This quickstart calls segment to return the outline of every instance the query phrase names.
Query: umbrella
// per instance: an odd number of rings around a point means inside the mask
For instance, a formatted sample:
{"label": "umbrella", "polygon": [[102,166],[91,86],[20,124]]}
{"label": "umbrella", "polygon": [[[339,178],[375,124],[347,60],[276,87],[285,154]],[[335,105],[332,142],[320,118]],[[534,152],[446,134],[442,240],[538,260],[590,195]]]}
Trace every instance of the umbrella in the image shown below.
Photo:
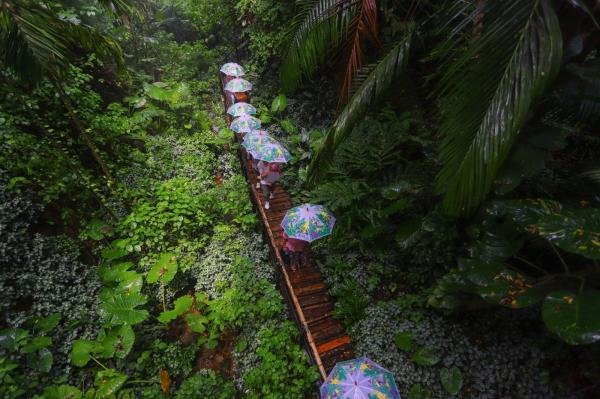
{"label": "umbrella", "polygon": [[236,63],[234,63],[230,62],[223,65],[220,70],[223,73],[229,76],[240,77],[244,75],[245,73],[243,67]]}
{"label": "umbrella", "polygon": [[243,102],[239,102],[232,105],[228,108],[227,113],[233,116],[234,117],[238,117],[244,115],[252,115],[256,114],[257,111],[255,107],[250,104]]}
{"label": "umbrella", "polygon": [[238,133],[247,133],[260,128],[261,127],[261,123],[260,119],[253,117],[249,115],[242,115],[232,121],[230,125],[230,129]]}
{"label": "umbrella", "polygon": [[399,399],[401,398],[392,373],[378,365],[371,360],[365,357],[361,357],[353,360],[337,363],[336,365],[320,388],[321,394],[321,399]]}
{"label": "umbrella", "polygon": [[272,137],[264,130],[255,130],[245,135],[244,139],[241,145],[249,152],[257,152],[258,148],[267,144],[268,143],[277,143],[277,141]]}
{"label": "umbrella", "polygon": [[289,161],[292,157],[288,150],[282,145],[278,142],[274,140],[273,142],[264,142],[262,145],[247,151],[256,159],[261,160],[269,162],[284,163]]}
{"label": "umbrella", "polygon": [[288,210],[281,223],[282,228],[289,237],[311,242],[315,240],[331,234],[336,220],[334,216],[322,205],[303,204]]}
{"label": "umbrella", "polygon": [[225,87],[225,90],[235,93],[244,92],[252,90],[252,84],[248,81],[244,79],[238,78],[228,81]]}

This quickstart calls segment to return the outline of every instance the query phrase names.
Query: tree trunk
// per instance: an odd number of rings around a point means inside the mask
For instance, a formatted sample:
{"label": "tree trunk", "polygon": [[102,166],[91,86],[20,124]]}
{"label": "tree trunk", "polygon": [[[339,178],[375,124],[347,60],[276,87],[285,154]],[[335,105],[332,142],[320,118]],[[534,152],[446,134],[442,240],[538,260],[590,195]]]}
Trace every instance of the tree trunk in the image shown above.
{"label": "tree trunk", "polygon": [[93,157],[99,166],[107,179],[109,188],[112,187],[114,181],[107,165],[102,159],[100,155],[99,150],[89,135],[85,130],[83,124],[77,115],[73,106],[69,98],[65,92],[61,84],[58,80],[53,78],[52,81],[58,92],[61,99],[69,114],[72,123],[79,134],[89,149]]}

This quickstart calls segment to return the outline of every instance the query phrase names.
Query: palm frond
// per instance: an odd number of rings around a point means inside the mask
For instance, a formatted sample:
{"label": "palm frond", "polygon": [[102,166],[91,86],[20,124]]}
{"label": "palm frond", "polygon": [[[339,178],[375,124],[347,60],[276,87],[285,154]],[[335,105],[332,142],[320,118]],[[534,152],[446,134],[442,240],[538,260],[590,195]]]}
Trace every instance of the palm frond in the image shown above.
{"label": "palm frond", "polygon": [[298,88],[303,81],[314,74],[318,67],[326,62],[330,57],[329,50],[341,44],[355,17],[359,0],[310,0],[301,3],[299,12],[291,25],[295,30],[293,38],[290,42],[289,48],[284,57],[280,71],[280,77],[283,88],[286,92],[290,92]]}
{"label": "palm frond", "polygon": [[134,14],[136,9],[129,0],[98,0],[99,3],[110,13],[116,16],[121,17],[126,16],[130,16]]}
{"label": "palm frond", "polygon": [[[437,178],[437,189],[445,194],[442,206],[446,213],[455,216],[467,214],[481,203],[492,186],[495,177],[526,120],[531,109],[557,74],[562,60],[562,36],[558,19],[549,0],[509,0],[501,2],[485,2],[481,32],[474,41],[471,32],[467,30],[459,41],[455,36],[451,44],[445,43],[445,53],[451,56],[444,63],[444,72],[441,77],[439,93],[442,98],[442,120],[441,131],[443,138],[440,151],[445,163]],[[473,18],[473,12],[466,12],[467,18]],[[455,58],[453,49],[459,49],[459,55]]]}
{"label": "palm frond", "polygon": [[377,5],[375,0],[362,0],[359,5],[359,10],[355,19],[352,24],[351,34],[349,36],[349,55],[346,64],[344,76],[342,80],[342,86],[338,104],[338,110],[347,102],[350,97],[352,83],[357,72],[362,67],[365,56],[363,49],[363,43],[367,38],[380,47],[380,43],[378,37],[378,15]]}
{"label": "palm frond", "polygon": [[372,70],[338,117],[328,132],[320,147],[314,154],[309,170],[309,181],[314,183],[326,172],[330,165],[336,149],[348,136],[356,124],[376,101],[380,99],[384,93],[403,70],[406,64],[412,40],[412,30],[404,40],[395,45]]}
{"label": "palm frond", "polygon": [[114,57],[120,64],[123,60],[121,50],[116,42],[102,35],[92,28],[84,25],[77,25],[61,19],[50,10],[28,1],[6,1],[11,6],[0,9],[0,60],[11,69],[22,79],[37,83],[46,71],[56,75],[67,67],[71,59],[75,57],[74,49],[81,48],[96,52],[102,57]]}

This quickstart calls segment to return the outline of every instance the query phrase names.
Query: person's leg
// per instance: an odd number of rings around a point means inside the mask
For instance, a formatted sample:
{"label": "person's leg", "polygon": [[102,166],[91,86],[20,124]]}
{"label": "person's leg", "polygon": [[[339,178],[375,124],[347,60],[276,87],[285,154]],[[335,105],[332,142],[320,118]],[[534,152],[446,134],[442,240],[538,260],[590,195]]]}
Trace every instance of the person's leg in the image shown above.
{"label": "person's leg", "polygon": [[265,200],[265,209],[269,209],[270,207],[269,199],[270,199],[271,190],[271,186],[266,184],[261,184],[262,193],[263,193]]}
{"label": "person's leg", "polygon": [[277,182],[276,182],[271,185],[271,186],[269,199],[273,199],[275,195],[275,189]]}
{"label": "person's leg", "polygon": [[299,261],[299,253],[297,252],[291,252],[290,255],[291,260],[290,261],[292,271],[296,271],[298,269]]}
{"label": "person's leg", "polygon": [[291,265],[290,261],[291,263],[290,253],[284,250],[281,250],[280,255],[281,253],[282,259],[283,259],[286,266],[288,267]]}

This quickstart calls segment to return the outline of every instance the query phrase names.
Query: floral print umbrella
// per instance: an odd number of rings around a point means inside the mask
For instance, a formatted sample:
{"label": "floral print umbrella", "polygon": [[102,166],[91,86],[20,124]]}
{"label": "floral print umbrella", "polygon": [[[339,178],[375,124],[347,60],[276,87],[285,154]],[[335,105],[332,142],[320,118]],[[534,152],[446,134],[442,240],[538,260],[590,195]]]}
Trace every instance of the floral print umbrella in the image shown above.
{"label": "floral print umbrella", "polygon": [[230,62],[223,65],[220,70],[223,73],[229,76],[239,77],[244,76],[245,73],[243,67],[236,63],[234,63]]}
{"label": "floral print umbrella", "polygon": [[245,135],[243,140],[241,144],[248,152],[252,154],[258,152],[259,148],[268,144],[278,143],[274,138],[269,135],[266,131],[262,130],[255,130]]}
{"label": "floral print umbrella", "polygon": [[225,90],[235,93],[246,92],[252,90],[252,84],[248,81],[244,79],[238,78],[236,78],[226,83]]}
{"label": "floral print umbrella", "polygon": [[244,115],[252,115],[256,114],[257,111],[255,107],[250,104],[243,102],[239,102],[232,105],[228,108],[227,113],[233,116],[234,117],[238,117]]}
{"label": "floral print umbrella", "polygon": [[282,163],[288,162],[292,157],[288,150],[280,143],[275,140],[272,142],[265,142],[261,145],[247,151],[256,159],[261,160],[269,162]]}
{"label": "floral print umbrella", "polygon": [[338,363],[336,365],[320,388],[321,394],[321,399],[401,399],[400,395],[393,377],[392,373],[385,369],[366,357],[363,357],[352,360]]}
{"label": "floral print umbrella", "polygon": [[309,242],[313,241],[331,234],[336,221],[335,217],[322,205],[303,204],[288,210],[281,223],[281,227],[289,237]]}
{"label": "floral print umbrella", "polygon": [[242,115],[232,121],[230,125],[230,129],[238,133],[247,133],[260,128],[261,127],[261,123],[260,119],[254,117],[249,115]]}

